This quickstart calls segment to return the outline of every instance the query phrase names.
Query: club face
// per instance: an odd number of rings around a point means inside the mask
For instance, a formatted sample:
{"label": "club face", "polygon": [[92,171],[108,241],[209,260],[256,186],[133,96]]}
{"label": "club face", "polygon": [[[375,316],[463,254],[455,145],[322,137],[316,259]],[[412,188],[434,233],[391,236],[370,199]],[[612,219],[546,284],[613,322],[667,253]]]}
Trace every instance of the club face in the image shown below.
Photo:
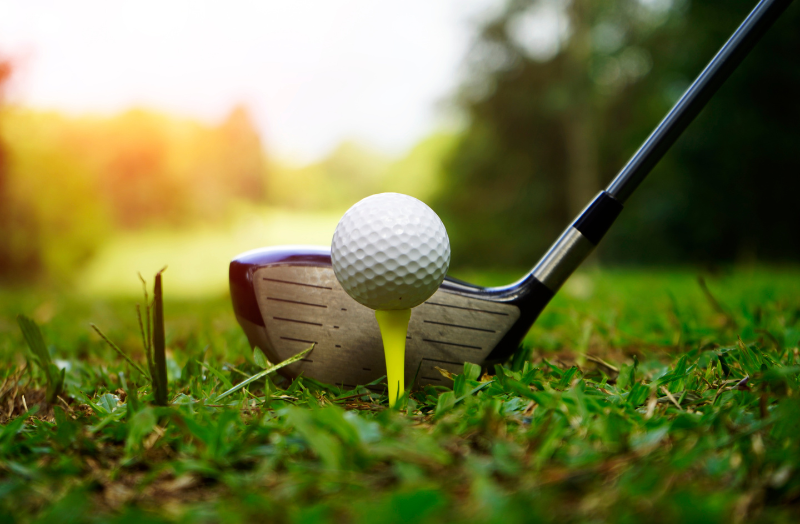
{"label": "club face", "polygon": [[[383,347],[374,311],[356,302],[341,287],[333,272],[328,248],[307,246],[283,246],[244,253],[232,261],[230,267],[231,294],[235,313],[252,346],[260,348],[273,363],[281,362],[314,344],[314,350],[302,360],[283,368],[283,374],[291,378],[302,375],[327,383],[350,386],[367,384],[385,375]],[[413,309],[406,344],[405,373],[407,383],[417,377],[417,384],[449,385],[448,381],[436,368],[460,374],[466,361],[482,365],[505,358],[516,348],[533,321],[553,294],[524,283],[504,288],[483,288],[447,279],[428,301]]]}

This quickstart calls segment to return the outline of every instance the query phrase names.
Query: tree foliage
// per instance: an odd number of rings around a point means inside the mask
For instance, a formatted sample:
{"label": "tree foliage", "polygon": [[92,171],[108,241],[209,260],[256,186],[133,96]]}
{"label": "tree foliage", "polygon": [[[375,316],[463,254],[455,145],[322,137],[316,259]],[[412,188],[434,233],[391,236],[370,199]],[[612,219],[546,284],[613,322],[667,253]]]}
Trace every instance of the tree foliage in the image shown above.
{"label": "tree foliage", "polygon": [[220,125],[215,126],[136,109],[113,117],[75,117],[8,107],[2,114],[2,140],[7,154],[0,161],[0,206],[3,210],[4,247],[0,248],[0,276],[7,280],[36,277],[69,278],[73,270],[88,259],[110,234],[124,230],[158,226],[178,227],[205,222],[216,222],[226,217],[235,201],[262,202],[265,197],[265,164],[260,140],[245,110],[237,107]]}
{"label": "tree foliage", "polygon": [[[483,26],[471,54],[469,79],[458,97],[470,120],[467,129],[447,164],[445,186],[437,205],[452,233],[455,264],[526,265],[535,260],[594,194],[608,183],[755,4],[749,0],[696,2],[682,1],[647,2],[634,0],[553,2],[546,0],[509,1],[504,11]],[[792,5],[672,149],[633,198],[602,246],[601,255],[610,261],[661,263],[693,261],[725,262],[755,257],[773,261],[800,255],[799,231],[793,226],[793,197],[800,188],[800,162],[791,150],[800,138],[797,124],[800,108],[790,101],[800,82],[797,62],[799,9]],[[544,29],[560,28],[549,42],[540,38]]]}

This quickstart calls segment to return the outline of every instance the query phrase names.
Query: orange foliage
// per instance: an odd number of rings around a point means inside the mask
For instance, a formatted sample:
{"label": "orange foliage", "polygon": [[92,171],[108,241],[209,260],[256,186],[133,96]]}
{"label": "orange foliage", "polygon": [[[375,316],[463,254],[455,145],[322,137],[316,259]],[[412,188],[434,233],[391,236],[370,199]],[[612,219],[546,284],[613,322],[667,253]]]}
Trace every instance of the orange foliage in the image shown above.
{"label": "orange foliage", "polygon": [[125,228],[135,228],[156,223],[182,225],[199,220],[217,220],[223,217],[233,200],[258,202],[264,199],[264,162],[260,140],[245,110],[240,107],[235,109],[221,125],[212,127],[188,120],[181,120],[142,110],[133,110],[108,120],[88,120],[78,122],[63,139],[79,156],[89,162],[96,178],[101,198],[110,204],[114,223]]}
{"label": "orange foliage", "polygon": [[214,126],[142,110],[132,110],[113,117],[69,117],[59,114],[6,108],[2,113],[0,141],[7,153],[5,163],[0,152],[0,222],[6,234],[6,249],[0,248],[0,278],[6,280],[37,273],[62,277],[90,257],[108,236],[119,230],[156,226],[185,226],[199,222],[216,222],[225,219],[237,201],[263,202],[265,197],[265,163],[261,142],[245,109],[238,106],[222,124]]}

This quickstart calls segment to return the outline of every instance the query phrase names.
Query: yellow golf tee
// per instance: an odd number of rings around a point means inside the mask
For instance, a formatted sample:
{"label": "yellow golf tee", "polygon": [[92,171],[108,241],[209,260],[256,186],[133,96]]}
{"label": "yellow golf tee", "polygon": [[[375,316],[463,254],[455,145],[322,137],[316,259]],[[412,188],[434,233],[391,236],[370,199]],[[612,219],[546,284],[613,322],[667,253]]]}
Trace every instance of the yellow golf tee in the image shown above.
{"label": "yellow golf tee", "polygon": [[394,407],[398,398],[404,391],[404,360],[406,337],[411,312],[410,308],[401,310],[376,310],[375,314],[380,328],[384,348],[386,365],[389,402],[390,407]]}

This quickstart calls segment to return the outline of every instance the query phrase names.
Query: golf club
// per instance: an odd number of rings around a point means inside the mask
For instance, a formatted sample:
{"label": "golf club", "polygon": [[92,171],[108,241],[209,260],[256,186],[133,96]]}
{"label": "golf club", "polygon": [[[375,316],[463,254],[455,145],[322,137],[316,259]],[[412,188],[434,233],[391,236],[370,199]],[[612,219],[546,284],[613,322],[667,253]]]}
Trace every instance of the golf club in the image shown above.
{"label": "golf club", "polygon": [[[595,248],[622,210],[624,203],[792,0],[761,0],[606,189],[588,205],[526,276],[509,286],[485,288],[447,277],[433,296],[412,311],[406,344],[405,377],[417,377],[418,384],[446,385],[448,381],[435,367],[460,374],[464,361],[486,366],[506,360],[517,348],[537,317],[570,275]],[[331,266],[330,247],[281,246],[250,251],[237,256],[230,264],[229,277],[233,309],[252,346],[260,348],[272,363],[282,362],[314,344],[314,349],[303,359],[281,369],[285,377],[307,376],[322,382],[352,386],[371,383],[386,373],[381,337],[373,311],[351,299],[338,282]]]}

